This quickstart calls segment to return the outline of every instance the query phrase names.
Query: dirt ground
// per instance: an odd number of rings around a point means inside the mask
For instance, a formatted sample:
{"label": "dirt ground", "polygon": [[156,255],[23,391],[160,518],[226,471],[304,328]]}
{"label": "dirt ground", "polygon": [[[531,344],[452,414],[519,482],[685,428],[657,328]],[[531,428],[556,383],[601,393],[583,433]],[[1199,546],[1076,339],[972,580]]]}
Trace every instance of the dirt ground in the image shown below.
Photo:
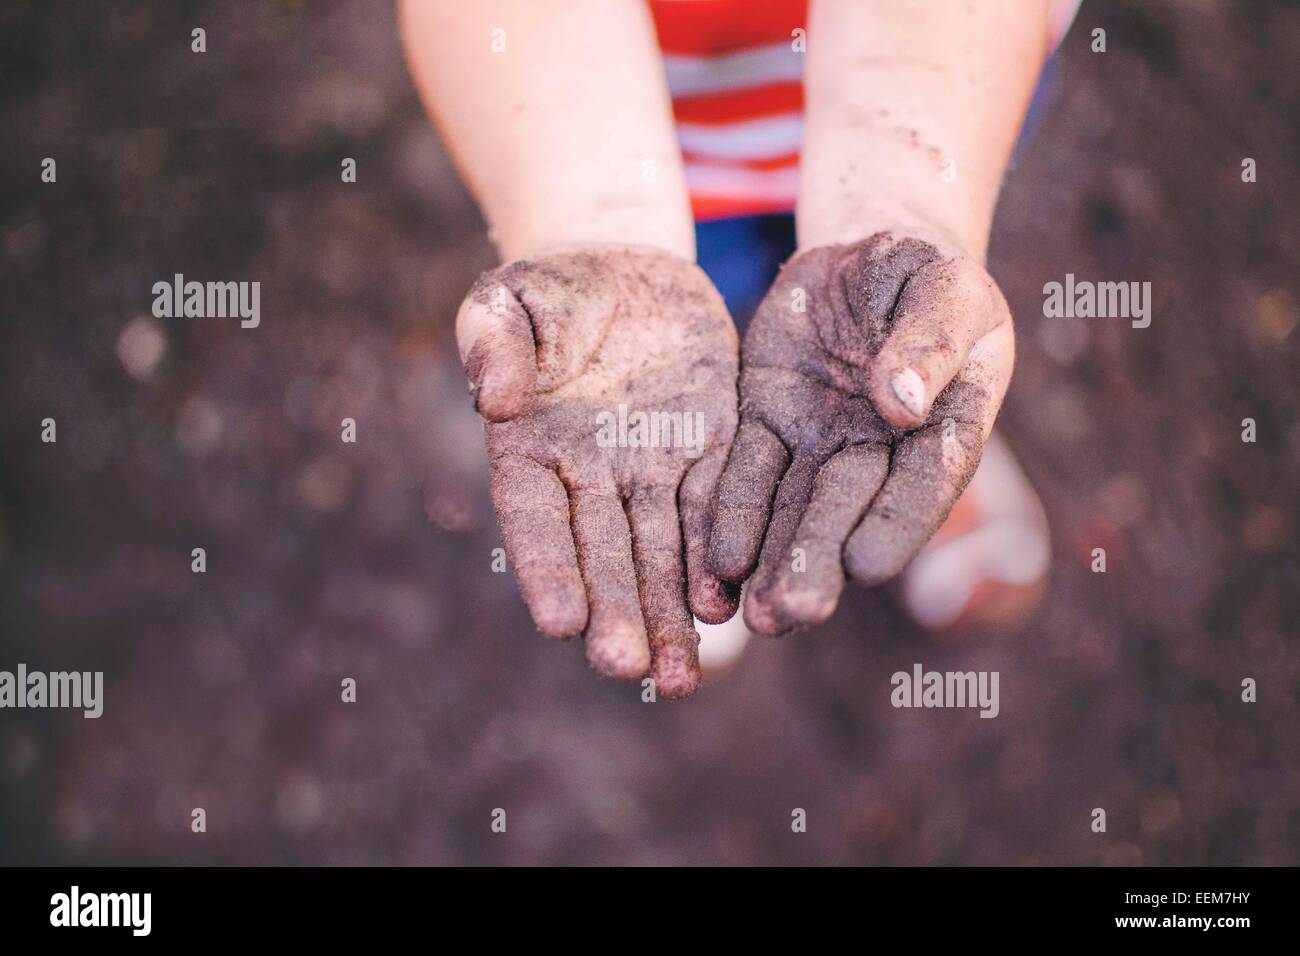
{"label": "dirt ground", "polygon": [[[1300,5],[1284,2],[1086,2],[1065,47],[1055,95],[1004,190],[990,261],[1018,319],[1019,360],[1001,426],[1041,492],[1053,524],[1053,577],[1039,612],[1019,628],[942,643],[914,631],[886,594],[852,590],[832,623],[795,639],[753,642],[740,662],[686,703],[642,704],[638,688],[596,680],[576,645],[551,644],[534,634],[510,576],[489,569],[498,536],[486,491],[483,444],[451,342],[451,315],[474,275],[494,261],[480,218],[449,167],[405,72],[389,3],[197,3],[72,4],[14,0],[0,10],[0,282],[4,312],[0,370],[0,668],[104,670],[106,707],[99,721],[62,711],[0,711],[0,862],[485,863],[1294,864],[1300,862],[1299,653],[1300,332],[1297,327]],[[1001,672],[1001,715],[891,709],[889,675],[912,666]],[[262,323],[149,318],[152,283],[172,277],[260,280]],[[1041,286],[1065,277],[1152,282],[1154,322],[1043,319]],[[358,421],[357,444],[339,442],[341,418]],[[57,158],[57,184],[39,182],[42,158]],[[192,27],[207,29],[208,53],[190,53]],[[358,183],[339,182],[342,158],[357,159]],[[207,573],[190,573],[190,550],[206,547]],[[1107,29],[1108,52],[1089,51],[1092,27]],[[40,442],[42,418],[57,419],[58,443]],[[1107,573],[1089,571],[1093,547],[1107,548]],[[494,808],[508,811],[507,835],[489,832]],[[340,703],[342,678],[358,681],[357,703]],[[807,810],[807,833],[791,833],[791,809]],[[1258,703],[1241,702],[1244,677],[1258,680]],[[207,810],[207,833],[190,832],[193,807]],[[1107,833],[1090,832],[1094,807],[1107,809]],[[1258,182],[1241,182],[1242,158],[1256,159]],[[1243,418],[1256,420],[1257,442],[1241,442]]]}

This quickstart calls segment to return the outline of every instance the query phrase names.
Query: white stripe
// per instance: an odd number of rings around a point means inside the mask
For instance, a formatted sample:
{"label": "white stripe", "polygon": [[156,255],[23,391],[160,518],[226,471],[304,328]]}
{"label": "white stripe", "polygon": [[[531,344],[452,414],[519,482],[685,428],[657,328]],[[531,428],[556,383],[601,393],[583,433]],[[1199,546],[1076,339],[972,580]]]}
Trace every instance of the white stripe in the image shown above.
{"label": "white stripe", "polygon": [[685,167],[686,180],[690,192],[695,195],[721,196],[731,198],[753,198],[776,201],[793,201],[798,194],[799,172],[797,166],[770,170],[754,170],[740,167],[688,162]]}
{"label": "white stripe", "polygon": [[683,150],[714,158],[758,160],[772,159],[799,152],[803,134],[803,120],[801,114],[791,113],[765,118],[714,125],[687,123],[677,123],[677,134]]}
{"label": "white stripe", "polygon": [[671,95],[676,96],[723,92],[768,83],[800,80],[802,76],[804,55],[793,50],[790,43],[784,41],[718,56],[694,56],[664,53],[663,59]]}

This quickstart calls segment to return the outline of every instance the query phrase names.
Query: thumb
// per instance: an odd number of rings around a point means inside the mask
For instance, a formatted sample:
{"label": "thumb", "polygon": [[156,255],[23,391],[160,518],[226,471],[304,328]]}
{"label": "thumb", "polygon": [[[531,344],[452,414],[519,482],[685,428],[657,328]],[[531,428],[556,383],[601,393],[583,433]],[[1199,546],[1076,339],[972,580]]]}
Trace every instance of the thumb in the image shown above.
{"label": "thumb", "polygon": [[537,383],[536,343],[529,315],[513,292],[499,280],[480,278],[463,302],[456,317],[456,335],[460,354],[468,376],[477,411],[487,420],[497,422],[508,420],[523,412],[531,399]]}
{"label": "thumb", "polygon": [[899,296],[888,335],[876,357],[869,392],[878,412],[894,427],[914,429],[926,422],[936,399],[966,363],[976,343],[1003,324],[1010,330],[1010,312],[1000,290],[979,266],[967,260],[942,260],[926,264],[911,277]]}

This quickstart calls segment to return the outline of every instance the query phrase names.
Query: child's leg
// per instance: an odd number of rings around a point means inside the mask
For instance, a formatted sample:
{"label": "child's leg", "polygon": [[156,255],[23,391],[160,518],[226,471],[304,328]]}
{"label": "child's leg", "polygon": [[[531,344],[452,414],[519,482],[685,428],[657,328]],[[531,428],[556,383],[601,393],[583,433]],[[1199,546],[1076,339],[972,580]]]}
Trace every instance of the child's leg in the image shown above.
{"label": "child's leg", "polygon": [[1039,499],[1005,442],[995,430],[985,444],[981,462],[972,480],[937,533],[902,574],[900,592],[903,605],[918,624],[930,630],[954,631],[973,624],[1010,624],[1032,611],[1044,586],[1050,560],[1047,520]]}

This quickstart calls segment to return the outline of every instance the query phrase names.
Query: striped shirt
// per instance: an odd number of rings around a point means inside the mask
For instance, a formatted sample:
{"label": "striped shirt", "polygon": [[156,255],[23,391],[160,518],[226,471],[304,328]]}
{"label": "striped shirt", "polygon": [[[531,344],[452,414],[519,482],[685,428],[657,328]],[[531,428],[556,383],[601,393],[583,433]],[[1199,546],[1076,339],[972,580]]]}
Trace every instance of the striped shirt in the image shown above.
{"label": "striped shirt", "polygon": [[[803,130],[803,70],[808,0],[648,0],[661,46],[694,214],[697,220],[793,210],[797,193],[799,156]],[[1051,43],[1054,48],[1070,24],[1080,0],[1052,0]]]}

